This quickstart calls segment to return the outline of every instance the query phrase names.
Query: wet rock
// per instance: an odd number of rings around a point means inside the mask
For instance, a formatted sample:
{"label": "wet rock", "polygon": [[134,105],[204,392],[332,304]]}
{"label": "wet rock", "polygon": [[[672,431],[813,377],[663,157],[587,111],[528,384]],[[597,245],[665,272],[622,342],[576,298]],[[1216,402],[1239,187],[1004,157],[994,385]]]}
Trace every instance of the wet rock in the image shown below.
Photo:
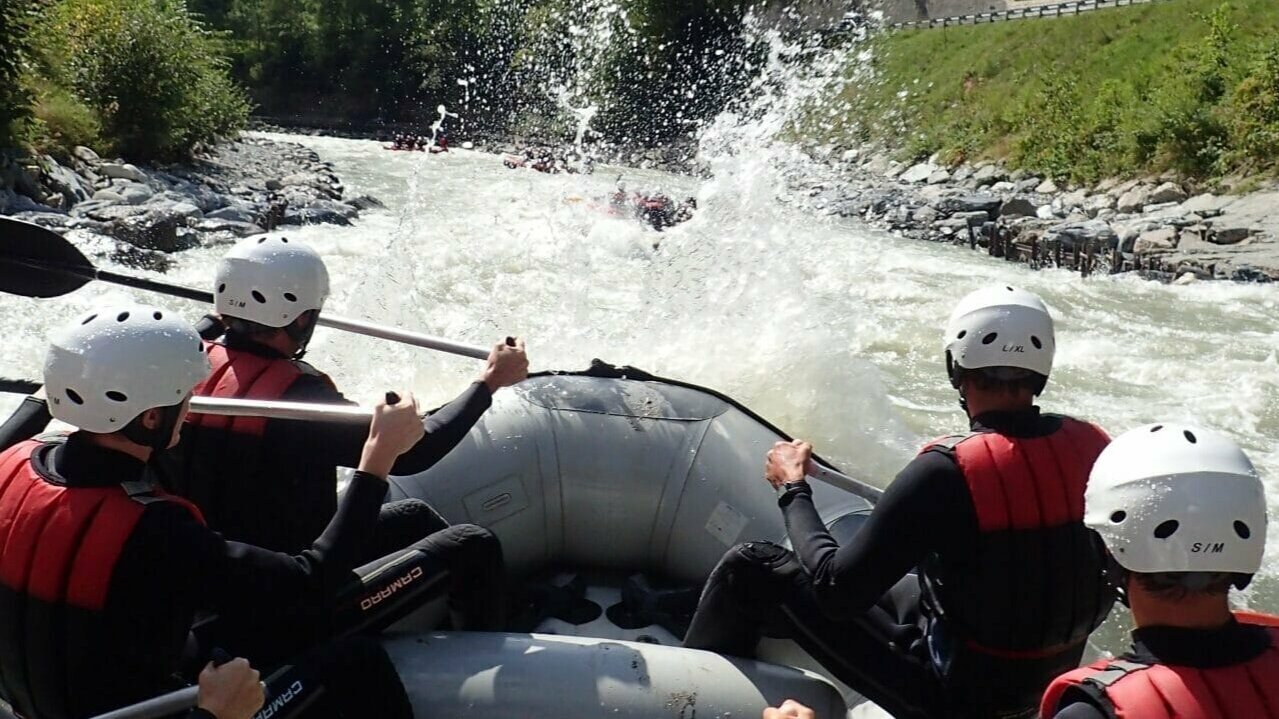
{"label": "wet rock", "polygon": [[937,220],[941,214],[938,209],[931,206],[926,205],[914,211],[912,219],[918,224],[925,225]]}
{"label": "wet rock", "polygon": [[206,218],[195,223],[193,227],[201,232],[216,233],[226,233],[238,237],[246,237],[252,235],[262,234],[267,231],[255,223],[223,219]]}
{"label": "wet rock", "polygon": [[222,220],[234,222],[253,224],[257,222],[257,214],[252,207],[244,204],[231,205],[206,213],[206,217],[211,220]]}
{"label": "wet rock", "polygon": [[124,201],[130,204],[143,204],[152,198],[154,193],[151,189],[144,185],[136,183],[132,183],[119,189],[118,194],[122,197]]}
{"label": "wet rock", "polygon": [[1184,202],[1187,198],[1187,194],[1179,186],[1172,182],[1165,182],[1153,190],[1146,201],[1150,204],[1177,203]]}
{"label": "wet rock", "polygon": [[175,215],[186,220],[203,218],[204,214],[197,206],[189,202],[185,201],[176,202],[168,199],[155,200],[148,204],[148,207],[155,211],[163,212]]}
{"label": "wet rock", "polygon": [[366,194],[367,195],[360,195],[346,202],[360,211],[365,211],[373,209],[381,209],[386,207],[381,201],[374,197]]}
{"label": "wet rock", "polygon": [[123,179],[141,183],[147,182],[147,175],[134,165],[126,163],[122,164],[118,163],[103,163],[98,167],[98,172],[105,177],[115,179]]}
{"label": "wet rock", "polygon": [[272,191],[278,191],[284,189],[284,183],[279,179],[272,178],[265,181],[265,189]]}
{"label": "wet rock", "polygon": [[180,240],[177,230],[184,223],[184,219],[176,214],[152,211],[146,214],[126,218],[112,224],[109,233],[114,237],[137,247],[165,252],[174,252],[192,247],[184,237]]}
{"label": "wet rock", "polygon": [[1011,193],[1016,190],[1016,186],[1014,183],[1007,181],[999,181],[990,186],[990,191],[997,193]]}
{"label": "wet rock", "polygon": [[975,170],[970,165],[962,165],[952,173],[952,180],[955,182],[963,182],[969,180],[975,174]]}
{"label": "wet rock", "polygon": [[949,214],[979,212],[986,213],[991,220],[1000,215],[1001,206],[1005,203],[999,198],[988,194],[973,194],[944,199],[939,204],[939,209],[943,212]]}
{"label": "wet rock", "polygon": [[100,205],[96,203],[91,207],[76,207],[76,213],[100,222],[112,223],[144,215],[148,212],[148,208],[141,206],[114,204],[104,204]]}
{"label": "wet rock", "polygon": [[308,205],[303,209],[319,213],[332,213],[348,220],[355,218],[359,213],[358,209],[346,203],[329,200],[318,200]]}
{"label": "wet rock", "polygon": [[1084,222],[1074,223],[1064,223],[1048,228],[1048,235],[1061,241],[1064,248],[1071,249],[1078,247],[1085,248],[1089,246],[1099,247],[1115,247],[1119,244],[1117,235],[1108,223],[1094,220],[1089,220]]}
{"label": "wet rock", "polygon": [[40,165],[46,186],[63,197],[67,207],[89,199],[93,194],[92,186],[73,171],[60,165],[53,157],[46,155],[40,158]]}
{"label": "wet rock", "polygon": [[1231,245],[1239,243],[1248,238],[1253,234],[1253,230],[1248,227],[1230,226],[1213,226],[1209,232],[1207,237],[1207,241],[1217,245]]}
{"label": "wet rock", "polygon": [[72,223],[72,219],[67,215],[53,212],[27,211],[23,211],[12,215],[14,218],[44,227],[48,228],[59,229],[70,227]]}
{"label": "wet rock", "polygon": [[1000,210],[1000,216],[1005,217],[1036,217],[1039,209],[1040,208],[1028,199],[1021,197],[1016,197],[1003,203]]}
{"label": "wet rock", "polygon": [[1149,203],[1149,193],[1142,188],[1135,187],[1125,192],[1119,197],[1116,206],[1119,212],[1124,213],[1140,212],[1144,206]]}
{"label": "wet rock", "polygon": [[292,225],[325,224],[350,225],[351,221],[345,214],[334,210],[309,207],[298,209],[289,209],[284,213],[283,224]]}

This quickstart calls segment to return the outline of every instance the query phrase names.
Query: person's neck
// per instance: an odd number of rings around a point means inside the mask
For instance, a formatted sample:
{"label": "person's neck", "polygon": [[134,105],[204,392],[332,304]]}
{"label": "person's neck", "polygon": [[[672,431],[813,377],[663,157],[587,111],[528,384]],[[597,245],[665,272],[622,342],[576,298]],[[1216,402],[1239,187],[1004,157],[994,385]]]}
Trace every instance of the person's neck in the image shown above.
{"label": "person's neck", "polygon": [[1034,406],[1033,398],[1028,399],[1020,396],[1003,393],[991,393],[976,391],[968,391],[965,397],[968,414],[970,420],[989,412],[1023,412],[1030,411]]}
{"label": "person's neck", "polygon": [[93,444],[102,448],[126,454],[135,458],[144,463],[149,462],[153,452],[152,448],[137,444],[117,433],[110,434],[87,434],[88,441]]}
{"label": "person's neck", "polygon": [[278,330],[268,333],[255,334],[248,337],[249,341],[268,348],[287,358],[293,358],[297,353],[299,348],[296,342],[283,330]]}
{"label": "person's neck", "polygon": [[1138,628],[1154,626],[1176,627],[1194,629],[1217,629],[1233,621],[1227,596],[1223,594],[1205,595],[1190,595],[1175,601],[1160,599],[1141,589],[1130,584],[1128,597],[1135,624]]}

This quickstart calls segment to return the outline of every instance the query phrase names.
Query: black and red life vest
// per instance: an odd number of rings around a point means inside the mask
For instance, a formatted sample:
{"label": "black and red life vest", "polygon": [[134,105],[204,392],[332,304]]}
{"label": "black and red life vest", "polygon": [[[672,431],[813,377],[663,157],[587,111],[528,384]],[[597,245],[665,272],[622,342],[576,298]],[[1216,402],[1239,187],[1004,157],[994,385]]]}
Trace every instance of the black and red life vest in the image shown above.
{"label": "black and red life vest", "polygon": [[[336,509],[336,467],[317,467],[305,457],[282,457],[265,443],[268,419],[191,414],[184,429],[181,450],[182,466],[168,471],[173,489],[196,503],[206,513],[210,526],[228,539],[279,551],[296,552],[308,547],[323,530]],[[206,341],[206,351],[213,369],[209,377],[194,389],[197,396],[279,401],[302,375],[317,376],[332,386],[331,380],[308,365],[282,357],[270,357]]]}
{"label": "black and red life vest", "polygon": [[1068,418],[1046,415],[1040,421],[1056,423],[1056,428],[1038,437],[1017,437],[986,431],[937,440],[921,450],[951,452],[969,489],[978,524],[975,551],[962,557],[937,554],[920,568],[926,610],[934,621],[944,625],[950,662],[965,653],[1053,666],[1055,656],[1073,666],[1088,634],[1104,620],[1114,600],[1105,579],[1101,553],[1083,522],[1084,490],[1093,464],[1110,439],[1095,425]]}
{"label": "black and red life vest", "polygon": [[1049,686],[1041,706],[1041,716],[1048,719],[1056,714],[1065,692],[1072,687],[1089,685],[1100,693],[1117,719],[1279,719],[1279,625],[1279,618],[1269,617],[1267,630],[1271,639],[1270,647],[1250,661],[1222,667],[1202,668],[1117,660],[1103,660],[1060,676]]}
{"label": "black and red life vest", "polygon": [[33,464],[33,456],[54,444],[32,440],[15,445],[0,455],[0,687],[18,712],[28,717],[58,719],[79,714],[75,707],[87,700],[78,689],[97,681],[87,676],[93,662],[111,660],[99,638],[110,634],[106,612],[115,566],[147,505],[157,501],[171,501],[187,508],[201,522],[199,509],[142,481],[104,487],[66,487],[47,480]]}

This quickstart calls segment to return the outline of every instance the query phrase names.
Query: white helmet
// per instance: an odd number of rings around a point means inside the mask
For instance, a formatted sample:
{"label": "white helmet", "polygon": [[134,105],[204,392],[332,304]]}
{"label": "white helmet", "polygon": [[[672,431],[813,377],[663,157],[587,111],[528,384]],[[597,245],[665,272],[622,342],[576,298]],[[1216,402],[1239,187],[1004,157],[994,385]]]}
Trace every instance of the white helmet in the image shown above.
{"label": "white helmet", "polygon": [[175,313],[144,304],[109,305],[87,314],[53,333],[44,366],[44,379],[52,417],[89,432],[106,433],[121,430],[146,409],[178,405],[199,381],[208,375],[210,367],[200,338],[191,325]]}
{"label": "white helmet", "polygon": [[1032,293],[1004,285],[996,285],[974,291],[962,299],[952,313],[945,332],[943,349],[946,354],[948,372],[957,387],[958,377],[955,368],[972,369],[1007,367],[1029,370],[1046,378],[1051,372],[1055,350],[1053,320],[1042,300]]}
{"label": "white helmet", "polygon": [[1144,573],[1189,572],[1256,573],[1261,566],[1266,538],[1266,502],[1262,482],[1244,452],[1230,440],[1218,434],[1190,426],[1169,423],[1143,426],[1119,436],[1103,451],[1093,466],[1085,495],[1085,525],[1098,532],[1118,564],[1129,571]]}
{"label": "white helmet", "polygon": [[260,236],[239,241],[222,259],[217,270],[215,284],[215,308],[222,317],[246,320],[270,327],[286,327],[304,312],[321,309],[329,293],[329,277],[323,261],[313,249],[282,237]]}

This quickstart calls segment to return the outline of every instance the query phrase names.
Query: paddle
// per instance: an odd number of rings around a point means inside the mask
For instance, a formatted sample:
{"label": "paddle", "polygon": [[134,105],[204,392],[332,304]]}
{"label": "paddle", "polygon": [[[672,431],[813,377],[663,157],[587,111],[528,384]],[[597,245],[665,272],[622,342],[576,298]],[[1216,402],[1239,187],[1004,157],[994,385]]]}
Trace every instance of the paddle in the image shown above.
{"label": "paddle", "polygon": [[[65,295],[95,280],[212,304],[214,300],[213,293],[96,268],[73,244],[56,232],[37,225],[6,217],[0,217],[0,291],[36,298],[47,298]],[[317,321],[319,325],[340,330],[479,359],[487,359],[490,350],[484,348],[358,320],[322,314]]]}

